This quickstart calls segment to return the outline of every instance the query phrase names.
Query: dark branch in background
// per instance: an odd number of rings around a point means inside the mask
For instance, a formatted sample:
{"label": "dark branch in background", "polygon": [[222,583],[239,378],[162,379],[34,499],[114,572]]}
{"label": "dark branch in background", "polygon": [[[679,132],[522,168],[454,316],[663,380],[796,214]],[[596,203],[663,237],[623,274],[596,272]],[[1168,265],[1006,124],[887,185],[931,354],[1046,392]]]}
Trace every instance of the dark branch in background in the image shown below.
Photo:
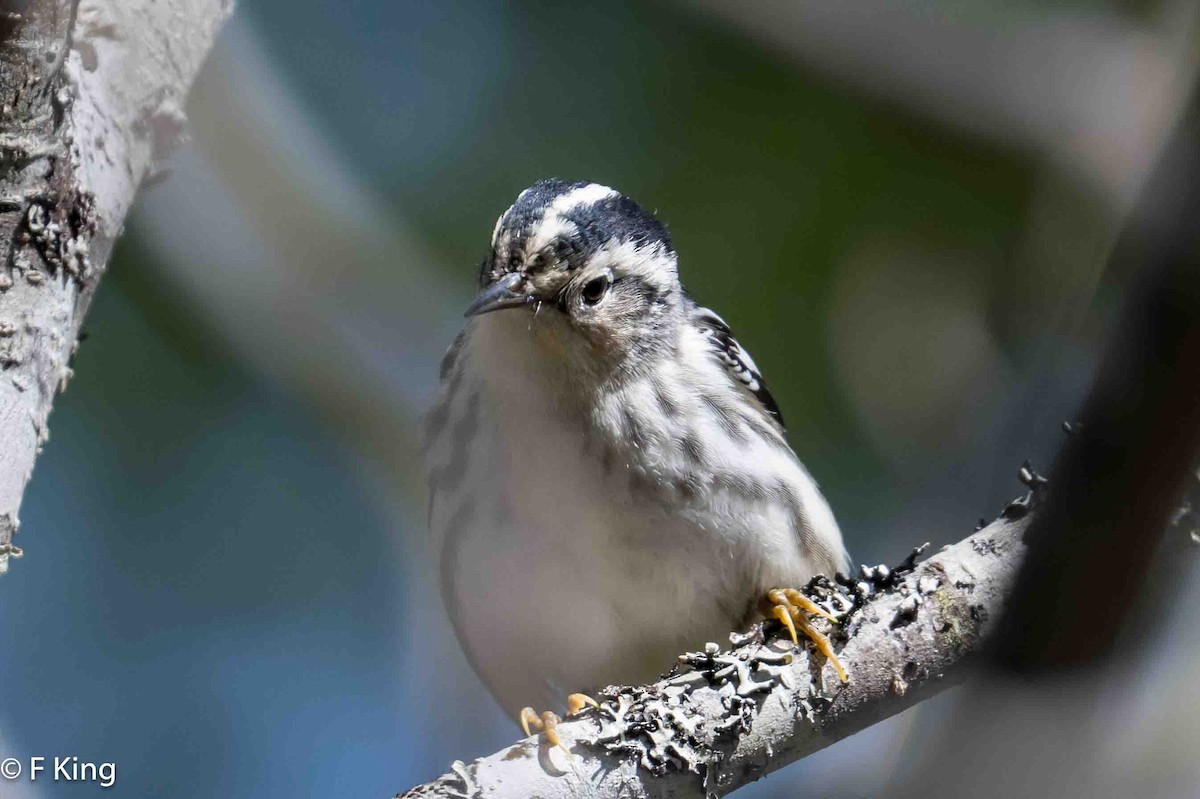
{"label": "dark branch in background", "polygon": [[[1115,251],[1111,266],[1135,275],[1131,291],[1078,420],[1051,473],[1051,492],[1027,533],[1029,552],[996,640],[996,659],[1007,670],[1024,673],[1097,663],[1112,651],[1123,620],[1136,603],[1163,534],[1181,513],[1185,484],[1195,481],[1195,467],[1200,449],[1200,216],[1200,124],[1194,103],[1163,155]],[[1094,588],[1102,576],[1105,590]]]}

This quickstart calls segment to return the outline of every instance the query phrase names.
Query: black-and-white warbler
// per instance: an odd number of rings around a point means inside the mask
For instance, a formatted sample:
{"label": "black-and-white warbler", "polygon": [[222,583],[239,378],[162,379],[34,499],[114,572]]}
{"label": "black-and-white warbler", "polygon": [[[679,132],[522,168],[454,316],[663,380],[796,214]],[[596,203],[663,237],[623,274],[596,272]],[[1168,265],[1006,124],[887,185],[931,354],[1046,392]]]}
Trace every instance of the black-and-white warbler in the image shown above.
{"label": "black-and-white warbler", "polygon": [[[446,606],[468,659],[507,712],[540,726],[524,705],[549,706],[567,691],[591,691],[613,683],[647,682],[666,670],[680,652],[697,648],[752,620],[771,588],[803,585],[816,573],[831,575],[847,563],[839,529],[825,499],[785,439],[781,414],[754,363],[719,316],[691,301],[679,283],[676,254],[660,221],[608,186],[548,179],[526,189],[497,221],[465,328],[444,357],[440,395],[426,426],[425,459],[430,485],[430,523]],[[766,606],[791,629],[793,621],[833,653],[793,606],[804,602],[794,591],[774,591]]]}

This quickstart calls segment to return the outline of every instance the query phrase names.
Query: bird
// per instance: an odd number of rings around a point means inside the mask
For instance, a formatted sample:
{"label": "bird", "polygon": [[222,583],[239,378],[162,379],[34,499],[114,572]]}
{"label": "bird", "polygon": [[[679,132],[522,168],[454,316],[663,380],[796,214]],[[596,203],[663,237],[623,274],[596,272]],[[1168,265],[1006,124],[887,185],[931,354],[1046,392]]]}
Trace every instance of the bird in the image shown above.
{"label": "bird", "polygon": [[692,300],[679,281],[679,258],[664,224],[635,201],[602,184],[554,178],[527,187],[496,221],[465,324],[442,360],[438,393],[424,423],[422,452],[429,488],[429,529],[444,605],[467,659],[506,713],[557,743],[557,714],[547,709],[567,693],[569,716],[595,703],[590,694],[610,685],[647,683],[669,669],[678,656],[767,615],[781,620],[795,643],[797,626],[812,639],[844,682],[847,674],[828,642],[803,613],[830,616],[796,590],[818,574],[849,573],[847,552],[832,509],[786,439],[783,416],[757,366],[720,316]]}

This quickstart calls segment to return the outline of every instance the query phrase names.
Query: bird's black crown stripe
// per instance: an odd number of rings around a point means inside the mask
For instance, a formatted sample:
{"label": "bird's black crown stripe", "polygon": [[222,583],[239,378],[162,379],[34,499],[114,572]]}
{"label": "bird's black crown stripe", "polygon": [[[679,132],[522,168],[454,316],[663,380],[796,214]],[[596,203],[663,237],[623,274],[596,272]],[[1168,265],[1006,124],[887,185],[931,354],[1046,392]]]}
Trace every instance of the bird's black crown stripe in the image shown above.
{"label": "bird's black crown stripe", "polygon": [[[632,200],[619,193],[594,202],[582,204],[566,210],[563,216],[575,225],[577,232],[573,236],[556,240],[549,246],[558,258],[572,261],[585,258],[612,241],[633,242],[639,246],[660,245],[667,253],[674,253],[667,229],[657,218]],[[521,194],[504,217],[502,229],[510,234],[509,252],[492,252],[487,260],[518,258],[526,240],[546,217],[547,209],[561,196],[593,184],[587,181],[570,181],[554,178],[537,182]],[[498,265],[503,268],[503,264],[485,263],[485,270]]]}

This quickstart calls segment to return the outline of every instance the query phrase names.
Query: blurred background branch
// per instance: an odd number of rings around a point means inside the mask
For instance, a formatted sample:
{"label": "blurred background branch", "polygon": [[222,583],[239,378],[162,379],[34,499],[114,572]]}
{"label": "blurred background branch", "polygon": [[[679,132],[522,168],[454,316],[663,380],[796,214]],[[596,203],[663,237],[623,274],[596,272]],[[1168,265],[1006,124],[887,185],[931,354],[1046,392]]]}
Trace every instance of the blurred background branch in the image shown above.
{"label": "blurred background branch", "polygon": [[[1108,338],[1106,354],[1050,477],[1054,489],[1029,532],[1030,556],[1021,573],[995,654],[1003,668],[1026,675],[1094,667],[1110,656],[1129,615],[1169,600],[1159,585],[1151,598],[1144,595],[1152,563],[1184,500],[1185,487],[1195,482],[1200,450],[1200,234],[1195,212],[1200,206],[1200,105],[1194,102],[1174,133],[1112,256],[1134,276],[1120,318]],[[1097,575],[1103,575],[1102,590],[1097,590]],[[1172,549],[1188,543],[1180,538]]]}
{"label": "blurred background branch", "polygon": [[997,142],[1029,148],[1045,155],[1058,167],[1091,183],[1118,212],[1131,205],[1159,146],[1176,121],[1194,78],[1197,5],[1189,2],[1146,4],[1129,16],[1080,13],[1080,5],[1048,6],[1039,14],[1032,7],[1001,15],[965,3],[954,13],[940,13],[936,4],[870,0],[833,4],[812,0],[754,0],[734,5],[714,0],[677,0],[728,22],[782,56],[888,102],[902,103],[939,122]]}

